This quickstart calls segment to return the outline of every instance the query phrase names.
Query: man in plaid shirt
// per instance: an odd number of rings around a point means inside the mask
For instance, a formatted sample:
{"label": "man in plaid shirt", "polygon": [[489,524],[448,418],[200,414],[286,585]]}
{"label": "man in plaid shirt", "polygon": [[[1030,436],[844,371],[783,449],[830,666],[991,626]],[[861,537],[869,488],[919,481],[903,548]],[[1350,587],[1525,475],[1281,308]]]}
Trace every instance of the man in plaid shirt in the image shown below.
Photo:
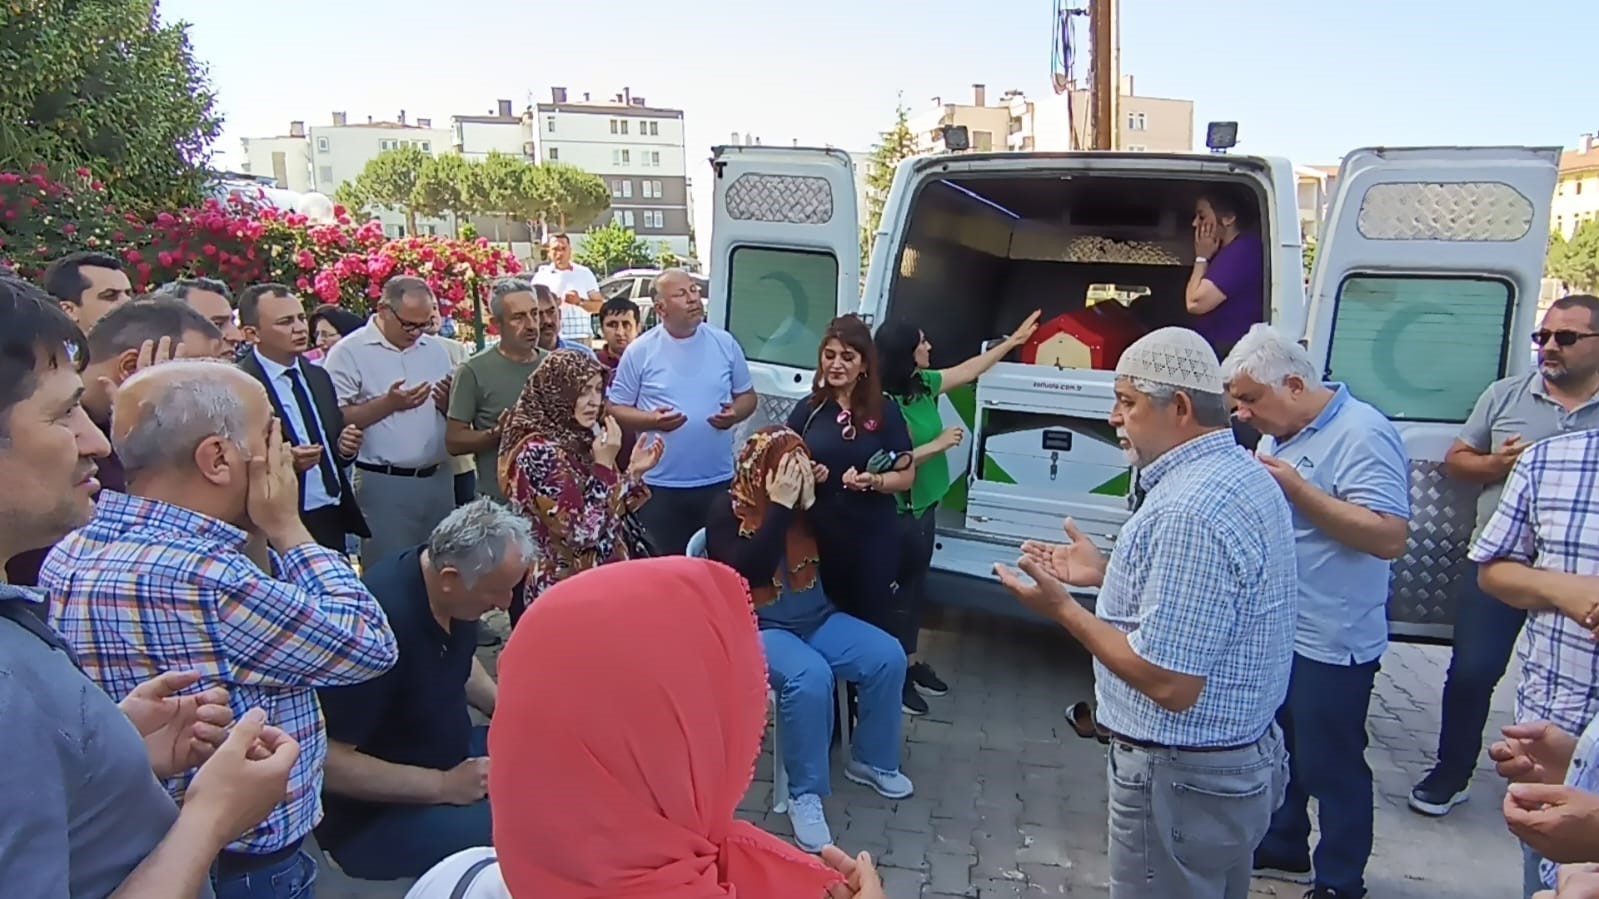
{"label": "man in plaid shirt", "polygon": [[[326,738],[315,689],[364,682],[388,670],[397,660],[397,647],[383,610],[339,553],[316,544],[300,520],[298,480],[280,422],[274,421],[264,389],[244,372],[215,362],[172,362],[137,374],[122,385],[113,404],[113,442],[125,467],[130,495],[103,490],[94,519],[57,545],[45,562],[40,581],[52,594],[51,622],[80,654],[85,672],[114,698],[126,696],[137,684],[163,671],[199,671],[202,682],[226,686],[236,716],[257,705],[301,747],[284,803],[220,854],[214,877],[218,899],[307,896],[317,865],[300,846],[318,819]],[[179,801],[194,772],[185,772],[166,782]],[[256,558],[248,554],[259,537],[265,540]]]}
{"label": "man in plaid shirt", "polygon": [[[1599,626],[1599,430],[1586,430],[1549,438],[1524,450],[1507,477],[1498,507],[1469,551],[1469,559],[1480,564],[1479,582],[1484,591],[1510,606],[1529,611],[1516,651],[1520,670],[1514,714],[1518,723],[1549,721],[1570,734],[1580,734],[1599,713],[1599,648],[1595,642],[1595,628]],[[1524,893],[1528,896],[1542,888],[1538,853],[1524,844]]]}
{"label": "man in plaid shirt", "polygon": [[[1203,337],[1187,329],[1165,327],[1136,341],[1119,360],[1110,423],[1116,427],[1129,463],[1139,468],[1147,499],[1125,524],[1109,561],[1068,518],[1068,545],[1024,542],[1019,574],[998,566],[999,580],[1028,606],[1066,628],[1094,656],[1099,723],[1112,734],[1108,768],[1110,888],[1112,899],[1245,898],[1251,882],[1252,854],[1287,790],[1288,766],[1283,737],[1273,718],[1287,693],[1293,652],[1297,591],[1292,519],[1287,502],[1265,467],[1238,446],[1229,425],[1219,361]],[[1099,589],[1094,612],[1084,608],[1065,586]]]}

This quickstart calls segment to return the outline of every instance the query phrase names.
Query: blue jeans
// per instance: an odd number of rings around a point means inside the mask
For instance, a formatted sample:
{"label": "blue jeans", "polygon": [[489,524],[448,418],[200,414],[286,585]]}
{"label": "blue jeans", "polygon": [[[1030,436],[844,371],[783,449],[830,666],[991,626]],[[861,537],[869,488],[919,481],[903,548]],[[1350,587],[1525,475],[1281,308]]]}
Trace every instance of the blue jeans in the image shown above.
{"label": "blue jeans", "polygon": [[1273,859],[1298,860],[1308,856],[1311,827],[1307,800],[1317,799],[1321,837],[1313,857],[1316,885],[1360,896],[1364,890],[1363,875],[1373,845],[1374,807],[1373,775],[1364,755],[1367,745],[1366,717],[1379,661],[1355,665],[1332,665],[1294,655],[1288,697],[1277,715],[1289,754],[1290,779],[1286,794],[1259,849]]}
{"label": "blue jeans", "polygon": [[[492,845],[491,813],[488,799],[466,806],[444,805],[392,805],[369,820],[361,830],[351,835],[335,850],[327,850],[347,875],[360,880],[388,880],[419,877],[445,858],[463,849]],[[487,727],[476,727],[468,755],[487,755]]]}
{"label": "blue jeans", "polygon": [[318,868],[316,861],[306,852],[302,850],[278,863],[244,874],[214,880],[213,885],[216,899],[312,899]]}
{"label": "blue jeans", "polygon": [[880,629],[842,612],[833,612],[807,635],[772,627],[760,630],[768,666],[769,681],[776,695],[781,734],[782,762],[789,776],[791,798],[807,794],[826,796],[830,793],[829,747],[831,743],[836,677],[858,685],[858,720],[853,732],[852,758],[879,770],[892,771],[899,769],[902,725],[901,704],[907,659],[897,640]]}
{"label": "blue jeans", "polygon": [[1454,629],[1452,654],[1443,691],[1437,770],[1451,787],[1464,789],[1477,765],[1494,690],[1507,669],[1518,636],[1527,616],[1525,611],[1504,604],[1480,590],[1474,572],[1460,588]]}

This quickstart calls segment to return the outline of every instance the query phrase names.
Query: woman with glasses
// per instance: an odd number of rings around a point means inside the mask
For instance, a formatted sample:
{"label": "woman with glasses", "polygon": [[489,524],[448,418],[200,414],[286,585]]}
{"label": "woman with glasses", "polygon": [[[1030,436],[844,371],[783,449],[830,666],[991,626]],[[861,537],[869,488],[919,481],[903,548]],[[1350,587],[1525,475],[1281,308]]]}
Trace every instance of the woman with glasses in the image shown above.
{"label": "woman with glasses", "polygon": [[804,439],[814,462],[815,502],[809,514],[817,536],[822,577],[829,586],[829,596],[839,608],[896,636],[911,625],[909,611],[899,597],[896,582],[899,552],[896,524],[896,495],[910,489],[915,476],[910,435],[899,407],[882,392],[876,352],[870,331],[858,315],[835,317],[823,336],[811,395],[797,403],[786,423]]}

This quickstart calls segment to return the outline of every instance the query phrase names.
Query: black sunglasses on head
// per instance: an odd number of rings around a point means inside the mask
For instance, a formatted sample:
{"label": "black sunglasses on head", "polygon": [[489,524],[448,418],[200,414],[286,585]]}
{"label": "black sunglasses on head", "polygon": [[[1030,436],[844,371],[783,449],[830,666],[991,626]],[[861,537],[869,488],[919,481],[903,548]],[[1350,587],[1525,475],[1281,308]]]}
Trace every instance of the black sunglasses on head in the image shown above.
{"label": "black sunglasses on head", "polygon": [[1541,329],[1532,333],[1533,344],[1541,347],[1553,340],[1556,345],[1563,348],[1572,346],[1582,340],[1599,337],[1599,333],[1589,332],[1579,332],[1567,329],[1555,330]]}

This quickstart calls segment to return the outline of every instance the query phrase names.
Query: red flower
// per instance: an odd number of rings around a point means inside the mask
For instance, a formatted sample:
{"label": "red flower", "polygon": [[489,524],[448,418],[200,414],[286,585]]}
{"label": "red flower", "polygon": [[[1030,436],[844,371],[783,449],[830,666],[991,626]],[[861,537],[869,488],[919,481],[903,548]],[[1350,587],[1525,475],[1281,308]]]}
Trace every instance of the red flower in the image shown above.
{"label": "red flower", "polygon": [[86,167],[81,167],[81,166],[75,169],[75,174],[81,177],[88,177],[91,175],[91,171]]}
{"label": "red flower", "polygon": [[161,251],[157,257],[158,261],[162,266],[171,267],[176,263],[176,257],[171,252]]}
{"label": "red flower", "polygon": [[77,229],[76,224],[68,223],[61,226],[62,233],[69,235],[76,233]]}
{"label": "red flower", "polygon": [[89,186],[91,190],[96,192],[103,191],[104,187],[103,183],[98,180],[92,180]]}
{"label": "red flower", "polygon": [[201,249],[203,254],[209,257],[217,255],[218,251],[217,246],[208,243],[203,245]]}

